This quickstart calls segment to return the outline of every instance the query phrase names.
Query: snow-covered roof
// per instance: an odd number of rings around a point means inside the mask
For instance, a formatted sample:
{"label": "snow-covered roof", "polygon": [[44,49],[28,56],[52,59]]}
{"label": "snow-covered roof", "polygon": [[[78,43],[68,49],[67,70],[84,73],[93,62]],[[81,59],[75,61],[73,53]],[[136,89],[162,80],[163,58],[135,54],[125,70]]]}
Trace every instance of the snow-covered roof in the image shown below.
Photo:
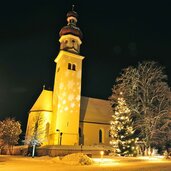
{"label": "snow-covered roof", "polygon": [[37,100],[34,104],[30,111],[52,111],[52,95],[53,91],[43,89]]}
{"label": "snow-covered roof", "polygon": [[99,123],[109,124],[112,119],[112,112],[109,101],[108,100],[96,99],[97,98],[83,97],[82,95],[81,100],[81,106],[80,117],[80,121],[88,122]]}

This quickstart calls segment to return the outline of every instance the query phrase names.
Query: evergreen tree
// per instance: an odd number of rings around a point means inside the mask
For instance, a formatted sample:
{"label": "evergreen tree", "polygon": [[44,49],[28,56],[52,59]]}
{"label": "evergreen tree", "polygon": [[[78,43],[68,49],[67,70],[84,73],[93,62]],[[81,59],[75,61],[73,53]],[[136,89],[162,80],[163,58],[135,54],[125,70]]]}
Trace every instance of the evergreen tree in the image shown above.
{"label": "evergreen tree", "polygon": [[157,62],[151,61],[143,61],[142,63],[138,63],[136,67],[130,66],[127,68],[123,69],[119,77],[116,78],[115,84],[112,89],[112,94],[110,98],[113,109],[118,102],[118,97],[120,97],[120,92],[122,92],[122,96],[126,103],[134,119],[133,126],[136,131],[137,135],[142,143],[144,143],[145,148],[142,149],[144,154],[144,149],[148,150],[154,147],[164,146],[166,141],[160,141],[164,139],[163,137],[169,137],[169,133],[171,120],[170,115],[171,93],[170,88],[167,83],[167,76],[164,72],[164,67],[160,66]]}
{"label": "evergreen tree", "polygon": [[136,140],[137,140],[134,135],[134,131],[131,117],[131,113],[125,102],[125,101],[122,96],[122,93],[120,93],[120,97],[117,98],[117,103],[115,103],[113,118],[113,121],[111,121],[111,130],[110,132],[113,139],[111,142],[116,148],[116,153],[120,154],[122,156],[135,156],[136,154]]}

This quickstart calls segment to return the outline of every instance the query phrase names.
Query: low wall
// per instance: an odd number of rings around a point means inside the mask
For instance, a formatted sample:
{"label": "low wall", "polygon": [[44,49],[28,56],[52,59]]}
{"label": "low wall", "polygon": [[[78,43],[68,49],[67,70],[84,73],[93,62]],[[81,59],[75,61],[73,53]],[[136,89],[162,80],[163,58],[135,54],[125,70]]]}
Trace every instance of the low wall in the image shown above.
{"label": "low wall", "polygon": [[0,150],[0,154],[5,155],[22,155],[24,151],[28,150],[27,149],[27,146],[14,146],[14,147],[10,149],[7,147],[5,147]]}
{"label": "low wall", "polygon": [[78,150],[62,149],[45,149],[47,150],[43,149],[36,149],[37,156],[42,156],[47,155],[53,157],[59,156],[63,156],[74,153],[81,153],[79,152],[86,154],[90,157],[92,157],[94,155],[98,155],[100,154],[100,150],[81,150],[83,151]]}
{"label": "low wall", "polygon": [[[37,147],[36,149],[35,156],[49,156],[53,157],[60,156],[64,156],[68,154],[76,153],[80,153],[81,152],[88,155],[90,157],[98,155],[100,155],[100,151],[104,151],[104,155],[108,155],[111,150],[112,149],[104,147],[100,147],[82,146],[45,146],[43,147]],[[29,150],[27,146],[15,146],[11,152],[10,154],[9,151],[7,148],[2,149],[1,154],[5,154],[20,155],[26,156],[31,155],[28,150]]]}
{"label": "low wall", "polygon": [[64,156],[68,154],[76,153],[80,153],[80,152],[85,154],[89,156],[90,157],[98,155],[100,155],[100,151],[104,151],[104,154],[107,155],[108,155],[110,151],[111,153],[111,148],[110,150],[106,148],[102,147],[98,147],[97,149],[97,147],[85,146],[48,146],[50,147],[45,147],[37,148],[36,151],[36,155],[39,156],[43,156],[47,155],[53,157],[60,156]]}

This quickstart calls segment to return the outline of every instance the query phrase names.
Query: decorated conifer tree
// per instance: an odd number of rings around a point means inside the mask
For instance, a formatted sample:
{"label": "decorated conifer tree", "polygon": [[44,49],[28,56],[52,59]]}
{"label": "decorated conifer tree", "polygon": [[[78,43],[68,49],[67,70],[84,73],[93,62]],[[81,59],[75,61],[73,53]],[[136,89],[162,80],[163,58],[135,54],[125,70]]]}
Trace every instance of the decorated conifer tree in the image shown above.
{"label": "decorated conifer tree", "polygon": [[136,156],[136,142],[137,138],[135,138],[133,126],[132,127],[133,123],[131,117],[130,118],[131,113],[125,102],[124,98],[122,96],[122,93],[120,93],[121,97],[118,97],[117,99],[117,103],[114,108],[113,120],[111,122],[111,130],[110,128],[111,137],[113,138],[111,142],[110,142],[116,149],[116,153],[122,156]]}

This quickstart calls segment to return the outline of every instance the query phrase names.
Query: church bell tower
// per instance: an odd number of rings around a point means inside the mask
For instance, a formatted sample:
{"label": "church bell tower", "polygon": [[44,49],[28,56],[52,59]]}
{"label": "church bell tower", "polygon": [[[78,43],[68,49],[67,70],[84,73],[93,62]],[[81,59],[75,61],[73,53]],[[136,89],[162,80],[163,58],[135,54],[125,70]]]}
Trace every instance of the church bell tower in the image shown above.
{"label": "church bell tower", "polygon": [[51,132],[52,140],[51,144],[58,145],[75,145],[79,143],[79,137],[78,133],[79,127],[80,109],[81,89],[82,67],[82,61],[84,57],[80,55],[80,46],[82,42],[82,34],[81,30],[77,26],[78,15],[72,7],[72,11],[67,12],[67,25],[62,28],[59,33],[60,39],[59,38],[60,46],[60,50],[58,55],[55,60],[56,66],[56,70],[54,82],[53,101],[53,111],[51,125]]}

